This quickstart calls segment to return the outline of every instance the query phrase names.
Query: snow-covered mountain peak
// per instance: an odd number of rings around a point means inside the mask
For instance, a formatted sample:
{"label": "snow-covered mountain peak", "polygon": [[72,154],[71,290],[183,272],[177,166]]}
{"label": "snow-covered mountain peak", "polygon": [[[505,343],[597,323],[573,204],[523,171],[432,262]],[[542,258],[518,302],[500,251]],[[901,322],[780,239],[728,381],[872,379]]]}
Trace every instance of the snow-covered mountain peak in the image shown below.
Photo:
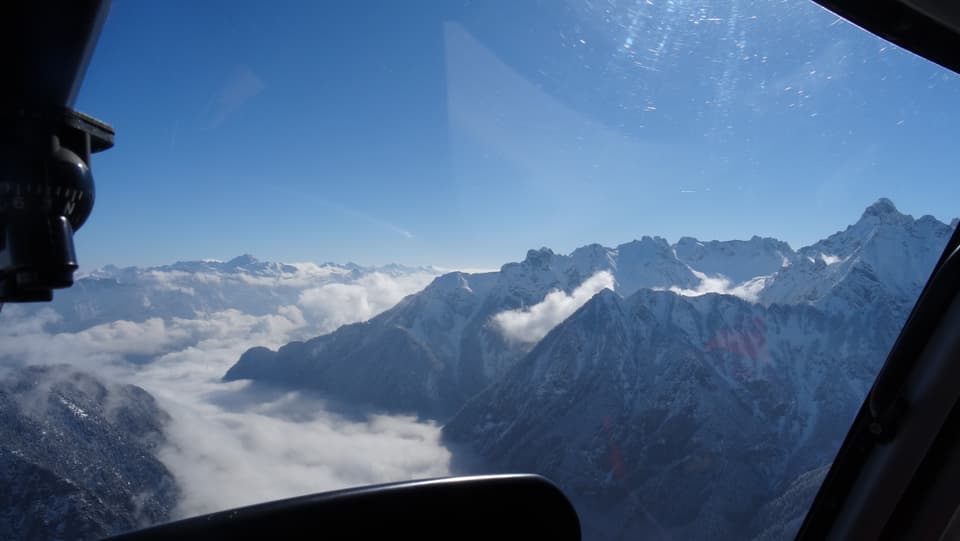
{"label": "snow-covered mountain peak", "polygon": [[527,252],[526,257],[523,262],[525,264],[539,269],[547,268],[551,263],[555,255],[555,253],[550,248],[542,247],[536,250],[532,249]]}
{"label": "snow-covered mountain peak", "polygon": [[604,288],[595,294],[585,306],[602,307],[604,310],[615,309],[619,310],[623,299],[620,294],[609,288]]}
{"label": "snow-covered mountain peak", "polygon": [[428,287],[429,290],[446,290],[444,291],[463,289],[470,289],[469,286],[468,279],[469,275],[459,271],[455,271],[437,277]]}
{"label": "snow-covered mountain peak", "polygon": [[861,220],[872,217],[883,219],[900,219],[906,215],[899,212],[895,205],[890,199],[882,197],[866,208],[862,215]]}
{"label": "snow-covered mountain peak", "polygon": [[575,267],[579,269],[616,269],[616,264],[615,258],[617,254],[615,250],[603,246],[599,244],[594,243],[576,249],[569,255]]}
{"label": "snow-covered mountain peak", "polygon": [[773,238],[754,236],[748,240],[716,241],[703,242],[691,237],[683,237],[673,247],[678,259],[697,271],[712,277],[722,277],[727,279],[733,284],[743,283],[759,276],[768,276],[793,263],[797,256],[788,243]]}
{"label": "snow-covered mountain peak", "polygon": [[117,279],[122,282],[136,281],[136,277],[148,273],[173,273],[197,275],[201,274],[240,275],[263,276],[270,275],[293,274],[298,273],[298,266],[284,263],[262,261],[249,254],[245,254],[234,258],[226,262],[214,259],[179,261],[172,264],[153,267],[118,267],[114,265],[107,265],[81,275],[81,277]]}
{"label": "snow-covered mountain peak", "polygon": [[617,246],[617,252],[621,254],[625,253],[638,254],[642,253],[649,254],[663,254],[668,253],[672,250],[667,239],[657,236],[649,236],[645,235],[640,238]]}
{"label": "snow-covered mountain peak", "polygon": [[212,259],[185,261],[154,267],[120,267],[108,265],[78,277],[74,287],[59,291],[50,305],[32,305],[22,307],[26,315],[48,308],[62,316],[48,325],[48,330],[75,332],[92,326],[119,320],[141,322],[151,318],[169,320],[173,318],[194,319],[198,313],[210,314],[227,310],[235,310],[255,316],[263,316],[296,306],[305,317],[305,333],[312,327],[319,333],[350,321],[364,320],[392,306],[406,295],[422,289],[440,271],[430,268],[393,265],[374,267],[329,263],[284,263],[260,260],[247,254],[224,261]]}
{"label": "snow-covered mountain peak", "polygon": [[[943,245],[939,237],[950,228],[930,215],[915,220],[911,215],[900,213],[889,199],[882,198],[867,208],[857,222],[817,243],[800,249],[799,253],[809,260],[821,259],[829,265],[841,261],[852,261],[855,256],[867,256],[872,253],[876,256],[882,256],[886,261],[874,261],[885,266],[893,263],[897,253],[902,252],[901,247],[915,244],[909,240],[914,237],[933,240],[939,252]],[[924,247],[930,243],[925,241]]]}
{"label": "snow-covered mountain peak", "polygon": [[930,216],[917,219],[899,212],[889,199],[880,199],[865,210],[858,222],[814,244],[800,249],[797,264],[778,273],[761,293],[761,300],[766,303],[814,303],[835,310],[862,309],[863,291],[873,291],[872,299],[880,299],[882,291],[901,300],[916,298],[952,231],[951,227]]}
{"label": "snow-covered mountain peak", "polygon": [[234,268],[254,264],[260,262],[257,258],[250,254],[243,254],[230,260],[226,264],[226,266]]}
{"label": "snow-covered mountain peak", "polygon": [[625,297],[643,288],[668,289],[696,294],[708,291],[729,292],[749,283],[751,291],[761,288],[767,278],[795,261],[799,256],[787,243],[773,238],[754,236],[748,240],[716,241],[703,242],[691,237],[682,237],[674,246],[659,236],[644,236],[611,249],[599,244],[589,244],[576,249],[568,255],[558,254],[547,248],[529,251],[524,261],[504,264],[501,268],[500,281],[508,291],[543,294],[552,289],[573,290],[589,277],[600,271],[610,271],[616,282],[616,290]]}
{"label": "snow-covered mountain peak", "polygon": [[428,296],[471,295],[486,295],[495,283],[495,273],[483,273],[471,274],[458,271],[454,271],[437,277],[424,289],[424,294]]}

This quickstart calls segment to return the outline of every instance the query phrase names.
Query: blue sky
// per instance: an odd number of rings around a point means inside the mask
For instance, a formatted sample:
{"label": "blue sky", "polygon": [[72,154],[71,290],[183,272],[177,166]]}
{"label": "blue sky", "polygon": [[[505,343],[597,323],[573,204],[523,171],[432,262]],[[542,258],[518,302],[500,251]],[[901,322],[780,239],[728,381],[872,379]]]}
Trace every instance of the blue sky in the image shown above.
{"label": "blue sky", "polygon": [[148,2],[116,0],[76,104],[79,109],[116,126],[116,148],[93,158],[98,198],[92,217],[76,237],[83,268],[106,264],[143,265],[250,253],[270,260],[426,264],[454,267],[496,267],[542,245],[564,253],[591,242],[613,245],[646,235],[719,239],[776,236],[799,248],[846,226],[878,197],[889,197],[905,212],[948,220],[959,214],[957,187],[960,86],[957,76],[862,32],[812,4],[800,2],[575,1],[399,2]]}

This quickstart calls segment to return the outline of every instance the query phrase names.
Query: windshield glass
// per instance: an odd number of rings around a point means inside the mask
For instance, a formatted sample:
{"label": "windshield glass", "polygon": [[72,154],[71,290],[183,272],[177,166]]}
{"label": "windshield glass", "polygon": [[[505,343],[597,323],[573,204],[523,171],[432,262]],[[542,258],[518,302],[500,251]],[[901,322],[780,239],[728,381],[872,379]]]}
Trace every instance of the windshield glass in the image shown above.
{"label": "windshield glass", "polygon": [[117,2],[111,9],[76,106],[116,127],[116,148],[93,157],[98,200],[76,242],[83,275],[49,304],[6,305],[1,313],[0,474],[7,489],[0,538],[97,537],[226,508],[343,487],[458,474],[535,471],[554,481],[575,504],[587,539],[791,539],[881,365],[955,226],[958,77],[805,2],[640,0],[567,2]]}

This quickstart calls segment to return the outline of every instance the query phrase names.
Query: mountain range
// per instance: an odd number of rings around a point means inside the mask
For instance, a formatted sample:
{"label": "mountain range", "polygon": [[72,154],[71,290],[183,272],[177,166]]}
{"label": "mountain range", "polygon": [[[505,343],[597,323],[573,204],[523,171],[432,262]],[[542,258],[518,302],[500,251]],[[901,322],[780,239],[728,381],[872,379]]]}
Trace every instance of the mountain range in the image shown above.
{"label": "mountain range", "polygon": [[[281,263],[261,261],[250,255],[243,255],[227,261],[183,261],[172,264],[145,268],[106,266],[80,275],[71,288],[58,290],[52,303],[15,306],[26,317],[48,309],[59,316],[46,325],[51,332],[74,332],[94,326],[119,320],[141,322],[151,318],[194,318],[198,315],[225,310],[233,310],[256,316],[271,314],[285,306],[294,306],[301,302],[306,291],[326,286],[352,284],[367,277],[380,276],[391,278],[420,275],[426,280],[440,272],[435,268],[395,266],[367,267],[354,264]],[[315,322],[322,330],[326,321]]]}
{"label": "mountain range", "polygon": [[[275,351],[258,348],[246,352],[225,376],[226,380],[249,379],[296,388],[307,388],[392,411],[410,412],[443,421],[446,441],[479,457],[463,468],[474,471],[535,471],[556,480],[576,501],[588,533],[599,538],[743,538],[743,532],[770,537],[770,525],[752,521],[757,508],[790,494],[813,495],[790,488],[830,461],[954,227],[928,216],[916,219],[901,213],[885,198],[867,208],[855,224],[821,241],[795,251],[776,239],[755,237],[747,241],[701,242],[687,237],[672,245],[663,239],[648,237],[612,248],[592,244],[561,256],[547,249],[531,250],[522,262],[504,265],[498,273],[449,273],[377,317],[304,342],[294,342]],[[562,313],[542,339],[518,340],[498,324],[505,313],[533,319],[563,304],[601,272],[611,280],[570,315]],[[804,501],[783,507],[806,510]]]}
{"label": "mountain range", "polygon": [[[260,348],[249,350],[225,376],[225,380],[254,379],[284,384],[293,383],[392,410],[407,411],[443,420],[455,413],[470,397],[500,377],[529,350],[532,342],[511,340],[490,323],[494,315],[535,305],[553,291],[571,292],[599,272],[609,272],[620,295],[627,295],[642,289],[697,288],[709,277],[691,266],[699,262],[712,273],[726,261],[735,280],[746,273],[740,269],[749,264],[760,272],[772,274],[798,257],[784,242],[757,236],[748,241],[702,243],[683,238],[675,247],[659,237],[647,237],[613,248],[591,245],[577,249],[569,255],[559,255],[547,248],[529,251],[523,262],[505,264],[497,273],[449,273],[437,278],[421,292],[403,299],[397,306],[368,321],[344,326],[332,333],[303,342],[293,342],[275,352]],[[743,282],[729,287],[744,287]]]}
{"label": "mountain range", "polygon": [[[246,379],[291,390],[313,390],[371,411],[410,413],[440,422],[458,473],[524,471],[543,473],[560,484],[578,507],[588,539],[787,539],[794,533],[871,382],[956,224],[902,214],[885,198],[867,208],[854,224],[819,242],[796,250],[774,238],[722,241],[645,237],[614,247],[587,245],[565,255],[541,247],[491,273],[441,272],[436,268],[264,262],[247,255],[228,261],[198,261],[148,268],[105,267],[81,276],[74,288],[58,291],[53,304],[4,308],[7,322],[40,315],[45,331],[70,333],[120,321],[194,320],[222,311],[265,316],[295,309],[309,319],[297,332],[320,335],[272,350],[260,347],[248,349],[224,375],[225,380]],[[9,369],[0,380],[1,477],[15,497],[1,505],[0,536],[7,538],[97,537],[169,518],[179,495],[173,478],[156,456],[168,418],[148,393],[136,387],[112,384],[65,367]],[[383,299],[345,317],[332,317],[322,310],[369,302],[356,291],[371,287],[384,289]],[[326,303],[320,311],[308,310],[318,298]],[[404,286],[382,288],[382,280]]]}
{"label": "mountain range", "polygon": [[870,318],[860,326],[870,333],[861,340],[874,345],[898,330],[953,228],[928,216],[916,220],[898,212],[890,201],[883,199],[868,208],[856,224],[816,244],[794,251],[785,242],[756,236],[746,241],[700,241],[684,237],[672,246],[663,238],[647,237],[611,248],[591,244],[561,256],[548,249],[530,250],[523,262],[506,264],[497,272],[471,274],[456,272],[440,276],[423,290],[369,321],[344,326],[332,333],[303,342],[293,342],[275,352],[257,347],[245,353],[224,379],[249,379],[314,388],[391,410],[408,411],[446,421],[470,398],[501,376],[532,349],[533,343],[508,339],[492,320],[495,315],[536,306],[552,292],[572,293],[589,278],[604,270],[610,274],[614,291],[624,299],[641,290],[668,290],[684,298],[711,293],[728,294],[763,306],[798,305],[817,307],[826,313]]}

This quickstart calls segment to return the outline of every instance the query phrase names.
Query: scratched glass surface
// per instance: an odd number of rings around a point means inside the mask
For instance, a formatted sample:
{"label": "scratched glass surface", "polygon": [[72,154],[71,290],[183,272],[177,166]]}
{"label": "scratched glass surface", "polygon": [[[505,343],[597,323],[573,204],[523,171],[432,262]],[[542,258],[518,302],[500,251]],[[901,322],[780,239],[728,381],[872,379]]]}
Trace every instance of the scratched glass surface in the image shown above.
{"label": "scratched glass surface", "polygon": [[[76,240],[84,277],[49,306],[5,307],[0,315],[0,359],[30,363],[57,362],[147,389],[167,415],[156,447],[131,452],[131,468],[112,477],[138,489],[117,497],[145,503],[150,517],[126,516],[125,528],[323,490],[444,475],[525,471],[545,474],[576,504],[587,539],[791,539],[864,397],[953,227],[959,198],[958,76],[854,27],[812,3],[797,1],[381,1],[349,2],[115,2],[81,92],[77,107],[117,127],[117,147],[95,157],[97,207]],[[110,417],[73,394],[51,401],[65,439],[86,422],[109,423]],[[56,471],[80,486],[108,465],[92,458],[86,469]],[[84,437],[76,449],[98,449],[96,437]],[[47,447],[23,444],[14,451],[25,454]]]}

